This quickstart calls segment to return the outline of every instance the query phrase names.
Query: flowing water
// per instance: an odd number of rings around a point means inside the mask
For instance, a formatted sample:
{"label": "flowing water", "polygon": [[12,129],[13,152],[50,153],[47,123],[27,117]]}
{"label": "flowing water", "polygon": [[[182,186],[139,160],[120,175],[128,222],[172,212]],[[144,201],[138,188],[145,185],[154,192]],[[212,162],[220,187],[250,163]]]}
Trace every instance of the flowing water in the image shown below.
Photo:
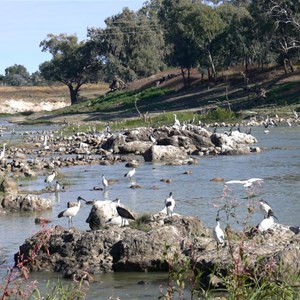
{"label": "flowing water", "polygon": [[[253,199],[257,207],[257,200],[262,198],[271,205],[280,223],[291,225],[300,225],[300,127],[288,127],[284,125],[272,128],[267,135],[261,127],[253,128],[252,133],[258,140],[258,144],[264,151],[248,155],[230,156],[198,157],[198,165],[169,166],[159,163],[146,163],[139,157],[141,163],[132,181],[123,176],[128,170],[122,162],[111,166],[98,165],[63,168],[58,171],[64,177],[60,180],[66,184],[66,191],[58,193],[42,194],[42,198],[51,198],[53,205],[52,211],[30,214],[8,214],[0,216],[0,248],[6,259],[6,263],[1,266],[0,273],[1,278],[5,275],[6,267],[13,265],[13,255],[26,238],[37,232],[41,226],[34,224],[34,218],[38,216],[52,219],[52,226],[57,224],[67,227],[68,222],[66,218],[57,219],[57,214],[65,208],[67,201],[75,201],[79,195],[88,200],[95,199],[99,200],[120,198],[121,202],[140,213],[159,212],[164,206],[164,200],[171,190],[176,201],[175,211],[180,214],[199,217],[208,228],[214,226],[218,208],[222,207],[225,201],[230,201],[238,204],[236,215],[239,220],[243,220],[246,215],[246,209],[249,199]],[[144,298],[155,299],[159,296],[159,285],[166,286],[166,274],[156,273],[122,273],[96,276],[96,283],[92,283],[87,299],[107,299],[111,296],[123,299],[140,299]],[[255,177],[263,179],[263,184],[257,185],[247,190],[242,184],[226,185],[230,189],[225,189],[224,182],[215,182],[210,180],[217,177],[224,178],[225,181],[237,179],[243,180]],[[78,214],[74,219],[74,226],[85,230],[90,229],[85,221],[92,206],[83,205]],[[20,182],[23,190],[33,191],[40,190],[45,186],[44,175],[34,180],[28,180]],[[117,182],[109,187],[105,193],[93,188],[97,186],[101,187],[101,177],[103,173],[107,179],[113,179]],[[39,282],[44,283],[49,279],[57,278],[57,274],[39,274],[32,274],[33,278],[37,278]],[[249,225],[256,225],[262,218],[260,212],[256,210],[249,220]],[[223,227],[226,221],[226,216],[221,211],[221,220]],[[134,182],[143,188],[135,189],[129,188]],[[234,220],[230,220],[232,226],[239,227]],[[160,179],[171,179],[171,183],[166,183]],[[256,194],[255,198],[250,198],[249,194]],[[148,284],[138,284],[142,280]],[[23,131],[32,129],[22,127]],[[183,174],[187,171],[191,174]]]}

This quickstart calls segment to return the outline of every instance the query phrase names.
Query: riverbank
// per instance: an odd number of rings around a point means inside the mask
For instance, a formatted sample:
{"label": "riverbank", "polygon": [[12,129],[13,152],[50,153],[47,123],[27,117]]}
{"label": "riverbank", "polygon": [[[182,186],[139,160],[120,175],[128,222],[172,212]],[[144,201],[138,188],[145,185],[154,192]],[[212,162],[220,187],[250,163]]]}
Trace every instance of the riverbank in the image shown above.
{"label": "riverbank", "polygon": [[[154,117],[165,112],[175,112],[179,114],[185,112],[200,116],[219,107],[233,111],[239,115],[240,120],[251,116],[277,116],[287,118],[293,116],[293,111],[300,113],[299,105],[300,93],[299,83],[300,77],[300,70],[286,75],[281,68],[272,68],[262,71],[250,70],[247,76],[247,85],[245,81],[245,74],[240,71],[227,71],[216,81],[201,79],[197,70],[191,70],[191,87],[185,89],[181,76],[169,79],[157,85],[158,80],[167,76],[170,71],[161,72],[150,77],[132,82],[122,92],[132,96],[132,100],[126,98],[126,94],[119,98],[119,91],[102,96],[109,90],[106,84],[83,85],[80,96],[81,103],[70,106],[67,87],[63,86],[41,87],[13,87],[0,87],[2,104],[9,99],[31,103],[31,108],[26,109],[26,113],[15,116],[11,116],[11,120],[18,122],[45,122],[64,123],[88,122],[92,123],[112,121],[122,121],[133,118],[138,119]],[[42,103],[50,103],[55,110],[45,112]],[[15,112],[18,105],[15,101],[11,112]],[[21,103],[17,111],[21,112]],[[152,91],[147,96],[147,89]],[[148,97],[143,99],[143,93]],[[157,96],[150,96],[155,92]],[[64,107],[57,107],[63,103]],[[163,92],[158,93],[159,89]],[[6,88],[10,90],[5,92]]]}

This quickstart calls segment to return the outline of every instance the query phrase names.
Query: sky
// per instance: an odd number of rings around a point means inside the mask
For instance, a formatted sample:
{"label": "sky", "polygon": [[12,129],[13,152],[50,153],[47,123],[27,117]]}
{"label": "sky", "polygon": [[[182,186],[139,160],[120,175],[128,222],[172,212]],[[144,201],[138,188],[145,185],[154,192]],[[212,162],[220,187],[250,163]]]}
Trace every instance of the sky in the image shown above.
{"label": "sky", "polygon": [[105,28],[104,20],[109,17],[121,13],[124,7],[136,11],[141,8],[143,4],[147,0],[0,0],[0,74],[5,75],[5,69],[16,64],[24,65],[30,74],[38,70],[40,63],[51,59],[51,55],[45,52],[41,52],[39,45],[41,41],[47,38],[47,34],[51,34],[58,35],[62,33],[70,34],[76,34],[79,40],[85,40],[87,37],[87,28],[93,27],[100,28]]}

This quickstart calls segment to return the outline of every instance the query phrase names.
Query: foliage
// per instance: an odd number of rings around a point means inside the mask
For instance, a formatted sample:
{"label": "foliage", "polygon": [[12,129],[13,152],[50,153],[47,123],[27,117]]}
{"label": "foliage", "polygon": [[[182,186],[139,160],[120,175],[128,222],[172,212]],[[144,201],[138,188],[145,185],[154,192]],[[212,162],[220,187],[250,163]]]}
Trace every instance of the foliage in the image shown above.
{"label": "foliage", "polygon": [[99,56],[94,52],[93,44],[90,42],[78,42],[78,38],[74,35],[69,35],[61,34],[57,36],[52,34],[48,34],[47,38],[40,43],[43,52],[49,51],[48,52],[53,55],[51,60],[43,63],[39,66],[41,74],[46,80],[57,81],[63,83],[69,88],[71,104],[75,104],[79,101],[78,96],[81,86],[89,82],[93,77],[94,73],[100,69],[101,65],[101,60],[99,60]]}
{"label": "foliage", "polygon": [[217,107],[216,109],[212,111],[201,117],[202,120],[209,120],[220,121],[233,120],[237,118],[237,117],[236,113],[233,112],[223,108]]}
{"label": "foliage", "polygon": [[22,65],[15,64],[15,65],[9,67],[5,69],[5,75],[3,79],[4,83],[8,85],[14,86],[18,86],[27,85],[30,83],[30,77],[28,72],[26,68]]}
{"label": "foliage", "polygon": [[130,228],[139,230],[147,232],[151,230],[151,226],[149,224],[151,220],[151,216],[148,214],[144,214],[140,216],[135,220],[136,221],[130,223]]}
{"label": "foliage", "polygon": [[122,13],[113,16],[105,20],[106,25],[106,29],[96,28],[88,28],[88,36],[94,43],[100,52],[99,55],[104,55],[104,70],[106,74],[106,79],[110,81],[116,76],[118,76],[127,82],[156,73],[164,68],[163,58],[164,54],[164,42],[155,12],[150,5],[137,12],[133,12],[127,8],[123,9]]}
{"label": "foliage", "polygon": [[36,299],[57,300],[61,300],[78,299],[76,300],[85,299],[86,297],[86,290],[88,282],[87,282],[82,277],[80,281],[73,280],[71,283],[67,284],[63,284],[59,279],[57,282],[48,283],[45,291],[42,291],[37,288],[34,290],[32,292],[30,299]]}

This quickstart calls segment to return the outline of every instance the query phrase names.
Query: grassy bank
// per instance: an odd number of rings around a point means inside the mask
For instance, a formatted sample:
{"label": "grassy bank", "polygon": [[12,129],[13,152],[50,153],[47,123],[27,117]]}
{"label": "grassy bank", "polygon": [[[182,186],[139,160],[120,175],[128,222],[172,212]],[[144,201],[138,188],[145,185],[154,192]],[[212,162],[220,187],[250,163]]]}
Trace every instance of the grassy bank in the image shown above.
{"label": "grassy bank", "polygon": [[[162,75],[158,74],[149,78],[133,82],[126,90],[107,93],[108,89],[107,85],[84,85],[81,92],[81,101],[78,105],[67,106],[61,109],[50,112],[43,112],[32,114],[27,113],[25,122],[59,122],[66,121],[71,122],[75,121],[88,122],[124,121],[124,119],[137,119],[132,123],[138,123],[146,119],[149,124],[158,122],[162,123],[171,121],[173,112],[176,112],[180,120],[187,120],[192,119],[201,120],[205,119],[226,121],[224,119],[240,118],[251,111],[258,114],[277,114],[283,117],[292,115],[292,110],[300,110],[300,71],[286,75],[280,69],[271,69],[264,71],[253,71],[246,75],[240,72],[224,74],[216,81],[202,80],[196,70],[192,73],[192,86],[184,89],[182,77],[178,77],[169,80],[156,87],[156,80]],[[27,95],[27,99],[50,101],[51,97],[60,98],[64,97],[68,99],[68,90],[65,86],[50,87],[7,88],[6,93],[2,94],[2,98],[11,95],[18,97]],[[217,107],[222,109],[216,114]]]}

